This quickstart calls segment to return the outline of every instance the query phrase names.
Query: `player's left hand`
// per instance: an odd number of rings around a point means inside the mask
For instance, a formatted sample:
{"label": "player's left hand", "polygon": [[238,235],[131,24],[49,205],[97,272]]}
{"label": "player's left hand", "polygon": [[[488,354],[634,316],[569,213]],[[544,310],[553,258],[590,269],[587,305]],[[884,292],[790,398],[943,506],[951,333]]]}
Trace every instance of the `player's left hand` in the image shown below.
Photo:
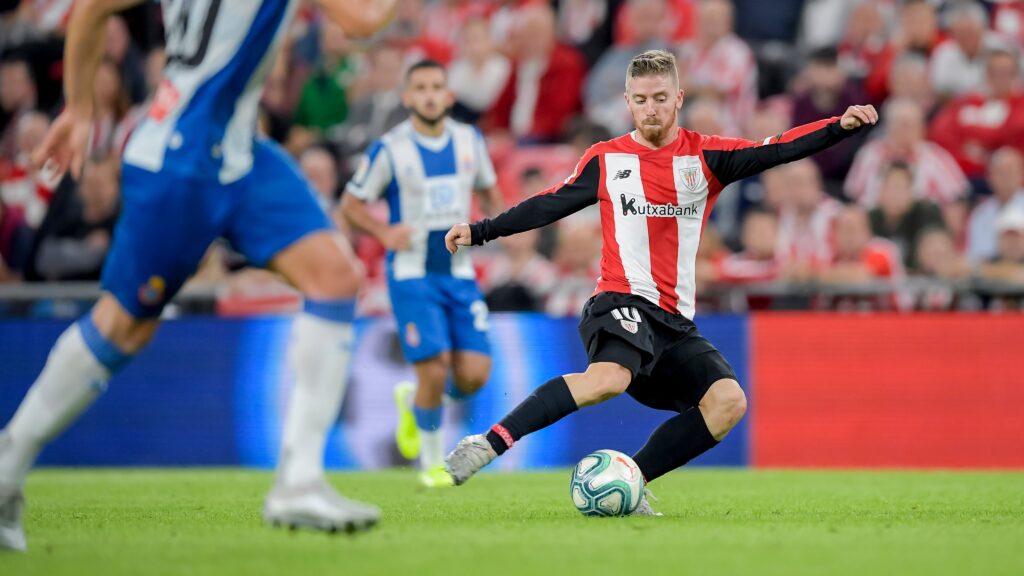
{"label": "player's left hand", "polygon": [[80,177],[85,159],[91,125],[91,121],[87,118],[83,118],[76,115],[66,108],[57,118],[50,127],[42,143],[32,154],[32,162],[39,169],[62,175],[70,169],[72,175],[76,180]]}
{"label": "player's left hand", "polygon": [[451,254],[455,254],[459,246],[470,246],[472,242],[472,237],[469,225],[465,223],[461,223],[452,227],[445,237],[445,243],[448,250]]}
{"label": "player's left hand", "polygon": [[842,128],[846,130],[852,130],[860,127],[864,125],[873,125],[877,123],[878,119],[878,113],[873,105],[858,105],[850,106],[841,118],[840,123]]}

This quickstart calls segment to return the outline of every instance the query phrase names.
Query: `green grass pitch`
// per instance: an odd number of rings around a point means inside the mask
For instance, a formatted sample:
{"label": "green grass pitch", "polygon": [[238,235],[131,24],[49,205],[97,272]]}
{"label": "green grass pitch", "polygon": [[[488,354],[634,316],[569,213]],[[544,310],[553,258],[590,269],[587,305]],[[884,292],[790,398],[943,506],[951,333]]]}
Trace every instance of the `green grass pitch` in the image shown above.
{"label": "green grass pitch", "polygon": [[333,474],[330,479],[350,496],[377,502],[386,518],[372,533],[352,536],[273,530],[260,524],[261,499],[272,481],[271,473],[243,470],[42,470],[33,474],[27,486],[29,554],[0,554],[0,574],[10,576],[184,574],[206,575],[379,574],[416,575],[521,575],[778,574],[877,575],[1024,574],[1024,473],[864,472],[697,470],[678,471],[652,484],[663,518],[584,518],[573,509],[568,493],[569,471],[481,475],[463,487],[439,491],[422,491],[410,471]]}

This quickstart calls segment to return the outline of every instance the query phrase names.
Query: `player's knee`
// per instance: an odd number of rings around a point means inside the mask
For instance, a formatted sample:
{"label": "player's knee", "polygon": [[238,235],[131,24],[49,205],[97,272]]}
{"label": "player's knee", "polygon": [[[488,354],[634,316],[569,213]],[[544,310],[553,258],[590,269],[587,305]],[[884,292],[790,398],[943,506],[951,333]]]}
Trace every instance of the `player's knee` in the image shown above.
{"label": "player's knee", "polygon": [[346,299],[355,298],[364,279],[364,272],[359,264],[342,255],[338,255],[323,259],[321,263],[311,269],[309,276],[299,289],[309,298],[327,300]]}
{"label": "player's knee", "polygon": [[584,376],[589,384],[590,396],[589,400],[596,402],[603,401],[622,394],[628,387],[632,379],[632,374],[628,369],[617,364],[609,363],[603,363],[600,367],[592,365]]}
{"label": "player's knee", "polygon": [[476,372],[455,374],[455,384],[461,392],[468,394],[472,394],[478,391],[485,385],[487,378],[487,373]]}
{"label": "player's knee", "polygon": [[724,379],[715,382],[709,391],[707,399],[707,406],[714,415],[716,420],[722,423],[726,429],[731,429],[745,415],[747,408],[747,398],[736,380]]}
{"label": "player's knee", "polygon": [[160,321],[153,319],[139,319],[132,316],[115,300],[109,296],[104,296],[97,304],[91,313],[93,322],[102,335],[121,352],[133,355],[145,348],[152,339]]}
{"label": "player's knee", "polygon": [[447,353],[443,353],[439,355],[417,363],[416,368],[417,376],[421,383],[433,388],[442,389],[449,373],[450,365],[450,359]]}

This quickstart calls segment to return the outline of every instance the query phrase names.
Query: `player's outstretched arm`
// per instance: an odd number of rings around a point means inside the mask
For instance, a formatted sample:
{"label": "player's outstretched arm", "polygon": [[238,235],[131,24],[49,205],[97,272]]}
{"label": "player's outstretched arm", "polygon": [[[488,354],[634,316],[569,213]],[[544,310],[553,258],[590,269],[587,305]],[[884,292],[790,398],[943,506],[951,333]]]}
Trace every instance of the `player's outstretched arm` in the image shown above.
{"label": "player's outstretched arm", "polygon": [[93,84],[105,45],[105,27],[108,18],[115,13],[140,3],[144,0],[77,0],[74,4],[68,26],[64,52],[64,86],[65,108],[51,126],[43,142],[33,154],[33,162],[40,167],[46,165],[47,169],[61,174],[70,168],[74,177],[81,175],[93,113]]}
{"label": "player's outstretched arm", "polygon": [[748,177],[784,163],[796,161],[828,148],[855,134],[866,126],[878,123],[878,113],[872,105],[850,106],[842,117],[834,117],[797,127],[776,136],[767,138],[760,142],[743,139],[706,136],[703,145],[704,162],[722,185]]}
{"label": "player's outstretched arm", "polygon": [[396,0],[318,0],[326,16],[342,28],[350,36],[363,38],[371,36],[388,24],[393,17],[395,12]]}
{"label": "player's outstretched arm", "polygon": [[540,192],[493,218],[486,218],[474,224],[458,224],[446,234],[446,247],[454,254],[458,246],[481,245],[488,241],[545,226],[597,202],[597,194],[600,178],[600,160],[598,155],[589,150],[580,161],[572,175],[561,184]]}

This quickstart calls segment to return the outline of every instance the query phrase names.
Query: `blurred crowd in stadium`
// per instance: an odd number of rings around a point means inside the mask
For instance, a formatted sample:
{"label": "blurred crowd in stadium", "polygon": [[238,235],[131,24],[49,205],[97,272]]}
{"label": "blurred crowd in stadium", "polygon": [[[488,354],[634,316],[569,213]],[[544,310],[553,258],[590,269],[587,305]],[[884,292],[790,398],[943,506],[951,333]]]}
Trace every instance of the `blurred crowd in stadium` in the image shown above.
{"label": "blurred crowd in stadium", "polygon": [[[319,16],[312,2],[303,2],[263,94],[261,128],[293,153],[328,209],[333,209],[365,146],[406,117],[400,99],[404,67],[427,56],[447,64],[455,97],[454,118],[477,124],[485,133],[508,205],[564,179],[587,146],[632,129],[622,97],[626,65],[635,53],[664,46],[676,53],[686,100],[681,123],[694,131],[761,140],[793,126],[842,113],[850,104],[871,103],[880,108],[882,125],[819,155],[731,185],[720,195],[699,252],[699,306],[704,309],[805,307],[871,309],[1019,308],[1024,294],[1024,0],[978,2],[945,0],[400,0],[396,19],[378,38],[355,41]],[[27,159],[60,106],[62,28],[73,0],[0,0],[0,282],[98,279],[119,207],[117,153],[155,94],[164,61],[159,5],[149,2],[111,21],[96,90],[97,109],[88,169],[79,183],[35,171]],[[479,275],[492,310],[536,310],[575,316],[594,289],[600,245],[597,211],[586,210],[552,227],[503,240],[476,252]],[[277,297],[284,292],[270,274],[249,270],[227,245],[213,247],[194,282],[215,287],[226,301]],[[381,245],[366,237],[352,237],[370,278],[359,307],[366,314],[387,313]]]}

